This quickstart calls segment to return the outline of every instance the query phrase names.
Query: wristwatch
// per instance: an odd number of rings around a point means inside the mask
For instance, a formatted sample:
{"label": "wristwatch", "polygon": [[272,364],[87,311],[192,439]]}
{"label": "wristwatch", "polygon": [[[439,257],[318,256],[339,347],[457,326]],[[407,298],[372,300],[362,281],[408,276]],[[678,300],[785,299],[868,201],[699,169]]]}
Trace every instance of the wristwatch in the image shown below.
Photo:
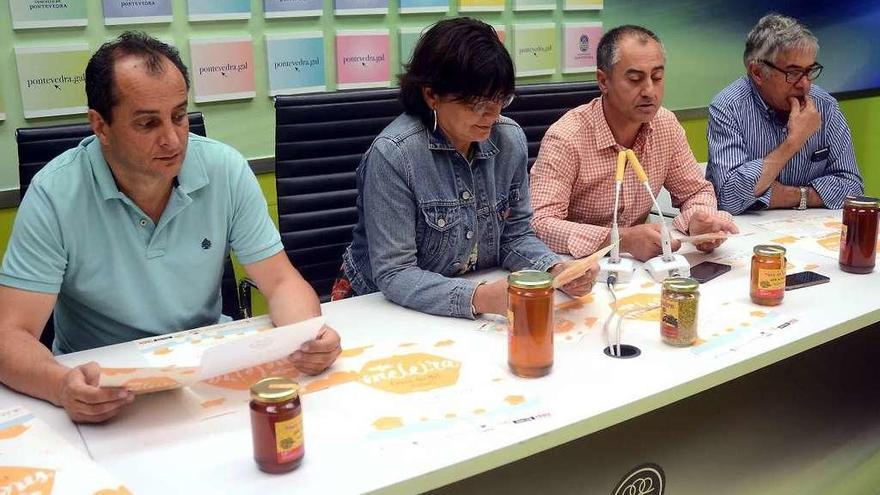
{"label": "wristwatch", "polygon": [[807,210],[808,188],[801,186],[799,187],[800,197],[799,205],[795,208],[798,210]]}

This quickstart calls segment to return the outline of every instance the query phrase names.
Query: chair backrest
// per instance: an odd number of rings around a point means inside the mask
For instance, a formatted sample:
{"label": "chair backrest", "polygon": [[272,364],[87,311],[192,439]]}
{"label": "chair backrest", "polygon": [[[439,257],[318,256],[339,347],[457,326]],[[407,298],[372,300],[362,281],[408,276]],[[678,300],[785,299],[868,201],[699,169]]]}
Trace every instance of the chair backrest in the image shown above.
{"label": "chair backrest", "polygon": [[[41,127],[21,128],[16,130],[16,136],[19,159],[20,192],[22,199],[35,174],[57,155],[78,145],[81,140],[92,134],[90,124],[84,123]],[[221,284],[223,307],[223,313],[237,319],[241,318],[236,289],[236,282],[231,260],[227,257]],[[190,131],[196,135],[207,136],[202,112],[189,112]],[[51,316],[44,330],[41,341],[51,348],[54,332],[53,318]]]}
{"label": "chair backrest", "polygon": [[[331,287],[340,267],[342,254],[352,239],[352,231],[357,221],[356,199],[357,195],[355,170],[362,156],[378,133],[403,111],[396,89],[377,89],[276,97],[276,183],[278,196],[279,228],[285,249],[293,264],[313,286],[323,302],[328,300]],[[515,101],[504,113],[521,124],[527,135],[530,167],[537,155],[541,140],[548,127],[571,108],[585,103],[599,95],[597,84],[591,83],[559,83],[524,86],[518,89]]]}

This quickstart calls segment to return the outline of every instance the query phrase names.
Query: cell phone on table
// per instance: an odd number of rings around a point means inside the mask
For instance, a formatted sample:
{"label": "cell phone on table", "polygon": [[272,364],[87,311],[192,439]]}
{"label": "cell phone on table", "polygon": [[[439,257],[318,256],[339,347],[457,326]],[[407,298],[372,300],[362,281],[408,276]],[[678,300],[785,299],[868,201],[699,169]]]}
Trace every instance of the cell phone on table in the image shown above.
{"label": "cell phone on table", "polygon": [[690,268],[690,276],[701,283],[707,282],[731,270],[731,266],[724,264],[708,261],[704,261]]}
{"label": "cell phone on table", "polygon": [[831,278],[811,271],[805,271],[787,275],[785,281],[785,290],[787,291],[809,286],[821,284],[829,282]]}

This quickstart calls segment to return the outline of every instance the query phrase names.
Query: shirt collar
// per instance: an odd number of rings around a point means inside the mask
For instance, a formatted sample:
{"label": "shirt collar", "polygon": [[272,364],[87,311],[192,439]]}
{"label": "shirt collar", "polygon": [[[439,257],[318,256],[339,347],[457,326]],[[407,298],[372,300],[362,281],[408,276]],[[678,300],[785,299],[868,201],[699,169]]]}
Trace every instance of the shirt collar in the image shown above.
{"label": "shirt collar", "polygon": [[[120,199],[125,196],[120,192],[101,148],[100,142],[96,136],[88,136],[79,145],[86,148],[88,152],[94,177],[101,195],[105,200],[114,199]],[[176,189],[181,192],[189,194],[207,185],[209,181],[204,162],[194,155],[192,146],[187,146],[187,153],[176,181]]]}
{"label": "shirt collar", "polygon": [[[434,151],[442,150],[445,151],[457,151],[439,128],[433,132],[426,127],[425,130],[427,138],[427,149]],[[474,154],[474,159],[487,159],[497,154],[501,151],[495,144],[491,138],[484,141],[476,142],[476,150]]]}
{"label": "shirt collar", "polygon": [[[593,100],[593,104],[588,109],[587,116],[587,120],[596,123],[596,130],[595,134],[596,146],[599,151],[607,148],[624,149],[616,141],[604,115],[603,106],[603,97],[601,96]],[[634,145],[647,139],[653,132],[653,122],[658,118],[656,114],[652,120],[642,125],[634,141]]]}

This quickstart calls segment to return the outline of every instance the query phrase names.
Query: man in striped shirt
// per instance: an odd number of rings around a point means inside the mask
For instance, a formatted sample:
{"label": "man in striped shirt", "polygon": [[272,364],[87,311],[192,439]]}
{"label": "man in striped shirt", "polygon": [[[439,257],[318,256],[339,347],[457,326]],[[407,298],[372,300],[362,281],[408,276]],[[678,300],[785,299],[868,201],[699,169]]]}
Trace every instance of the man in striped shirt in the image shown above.
{"label": "man in striped shirt", "polygon": [[[704,177],[687,141],[684,130],[670,111],[662,107],[666,58],[660,41],[653,32],[638,26],[620,26],[609,31],[602,37],[597,48],[597,79],[603,96],[570,111],[550,127],[542,141],[540,151],[531,173],[531,189],[534,214],[532,223],[539,237],[554,251],[579,258],[590,254],[608,244],[614,207],[615,173],[618,151],[631,148],[638,157],[648,177],[649,185],[655,196],[663,186],[670,192],[673,203],[682,212],[674,221],[675,228],[691,235],[722,231],[734,233],[738,230],[727,212],[718,212],[713,187]],[[632,168],[628,167],[624,176],[618,216],[620,231],[620,249],[642,262],[662,253],[659,224],[645,223],[653,202]],[[712,251],[720,241],[707,241],[696,246],[703,251]],[[681,243],[673,239],[672,247],[677,250]]]}
{"label": "man in striped shirt", "polygon": [[754,209],[825,207],[834,209],[841,208],[845,196],[863,194],[863,184],[855,161],[849,129],[835,99],[812,82],[822,72],[822,66],[816,62],[819,42],[807,28],[794,19],[775,14],[763,17],[748,35],[744,56],[747,75],[735,81],[715,97],[709,108],[709,161],[707,176],[714,185],[721,208],[734,214]]}

